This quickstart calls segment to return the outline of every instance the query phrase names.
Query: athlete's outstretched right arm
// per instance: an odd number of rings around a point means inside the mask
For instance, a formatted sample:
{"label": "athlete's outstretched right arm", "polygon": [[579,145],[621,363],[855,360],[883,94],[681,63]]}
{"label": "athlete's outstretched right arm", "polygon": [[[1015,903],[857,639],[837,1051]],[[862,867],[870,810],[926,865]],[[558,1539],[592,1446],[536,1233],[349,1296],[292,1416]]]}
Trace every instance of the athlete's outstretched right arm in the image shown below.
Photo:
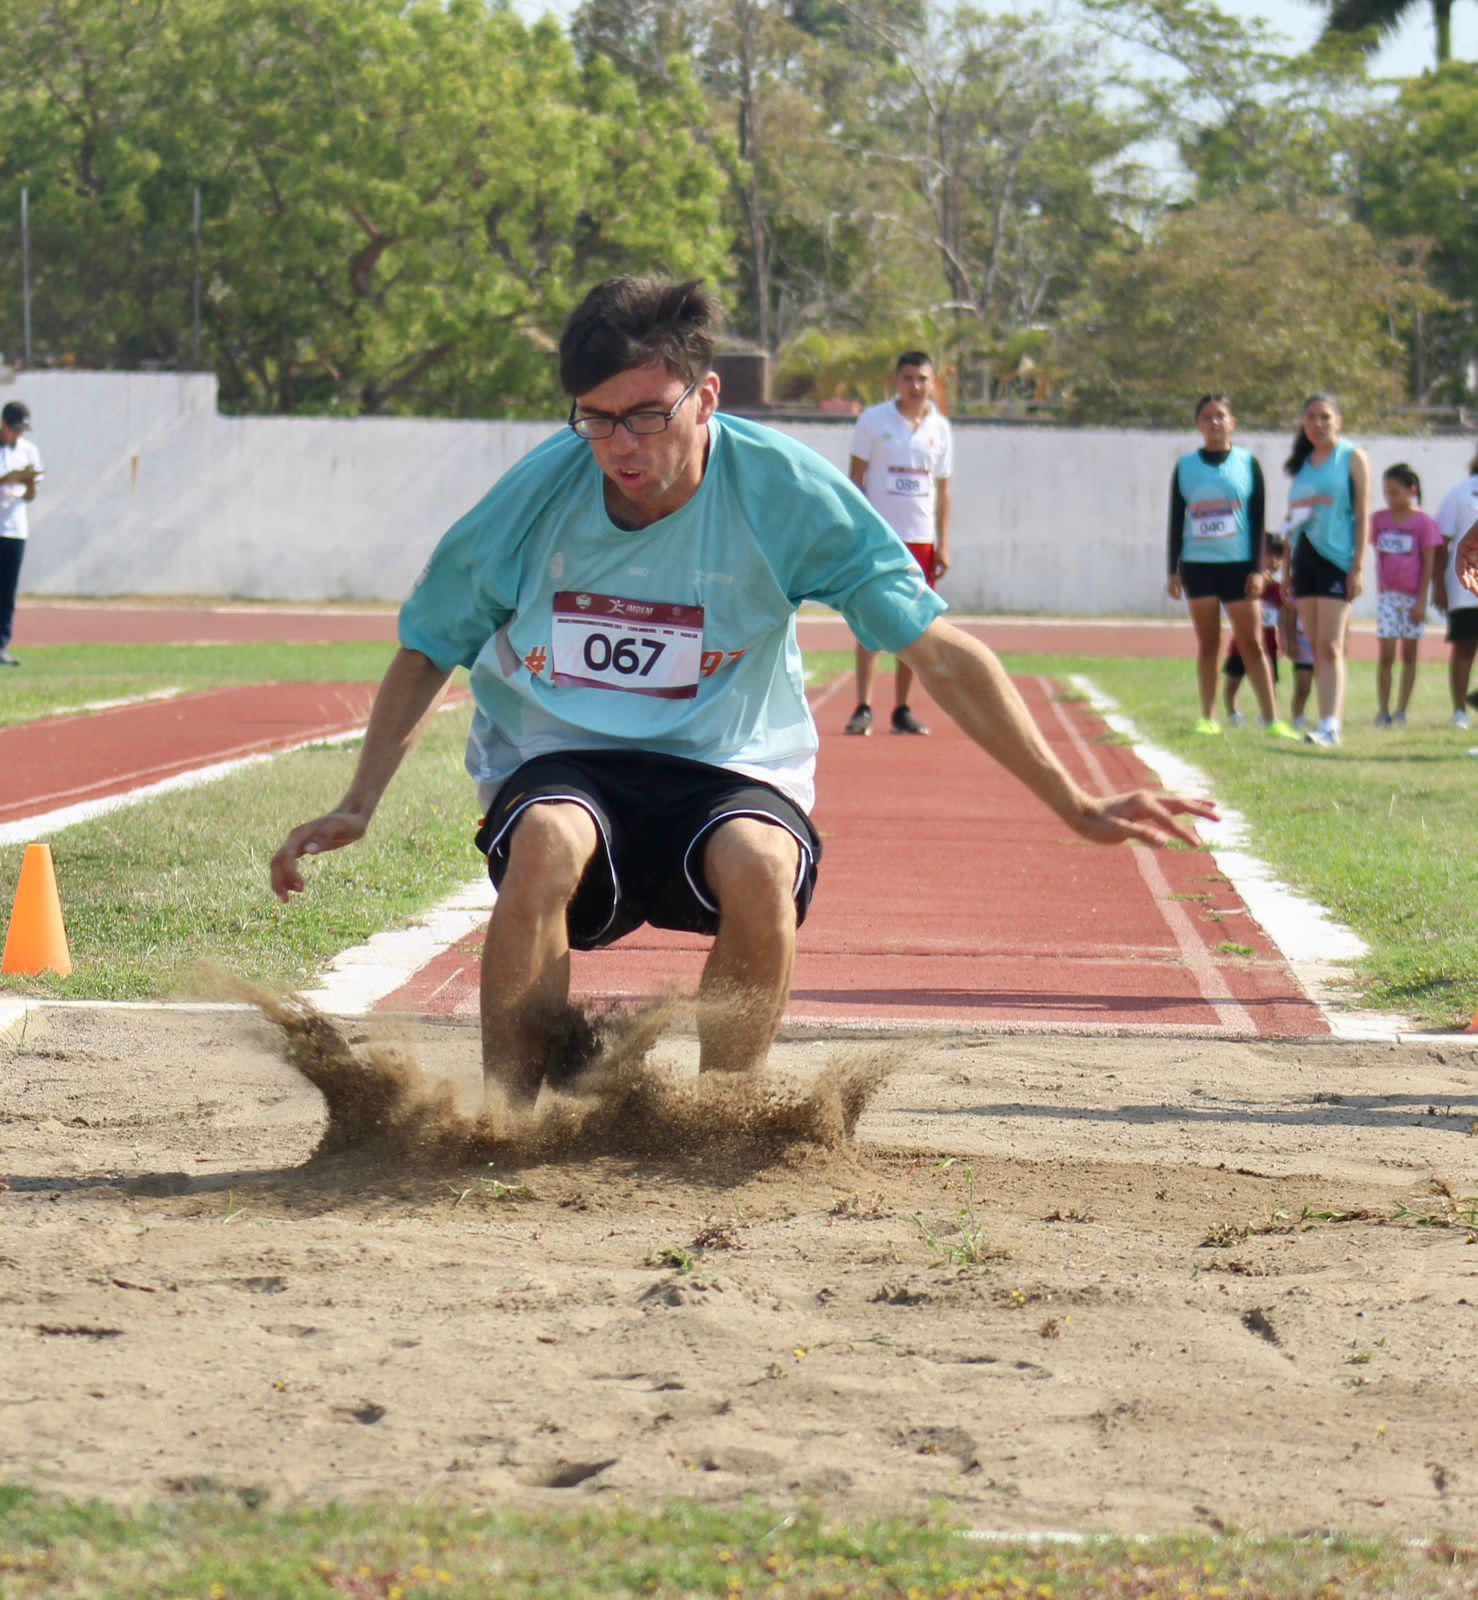
{"label": "athlete's outstretched right arm", "polygon": [[393,659],[378,690],[355,774],[337,809],[294,829],[272,859],[270,871],[272,890],[283,902],[305,886],[296,862],[305,855],[316,855],[351,844],[363,836],[384,792],[406,754],[414,747],[450,675],[419,651],[402,647]]}

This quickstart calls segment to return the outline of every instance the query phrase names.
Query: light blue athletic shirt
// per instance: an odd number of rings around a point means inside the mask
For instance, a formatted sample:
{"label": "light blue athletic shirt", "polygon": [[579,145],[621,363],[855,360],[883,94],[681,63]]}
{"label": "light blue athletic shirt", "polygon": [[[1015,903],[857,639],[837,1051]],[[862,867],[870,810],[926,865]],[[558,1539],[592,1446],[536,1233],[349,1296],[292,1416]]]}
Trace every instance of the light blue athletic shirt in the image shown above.
{"label": "light blue athletic shirt", "polygon": [[1254,559],[1249,507],[1256,484],[1253,458],[1248,450],[1233,446],[1224,461],[1212,465],[1197,450],[1181,457],[1177,467],[1178,487],[1186,504],[1180,559],[1194,563],[1248,563]]}
{"label": "light blue athletic shirt", "polygon": [[[853,483],[815,453],[769,427],[720,415],[711,420],[709,457],[701,486],[687,505],[643,530],[622,530],[606,511],[603,476],[588,445],[565,430],[524,457],[444,536],[400,614],[399,639],[444,670],[467,665],[476,708],[466,759],[485,809],[500,783],[525,760],[554,751],[638,748],[721,766],[773,783],[809,811],[813,801],[817,732],[807,704],[794,613],[803,600],[820,600],[841,612],[865,647],[895,651],[909,646],[946,607],[924,582],[917,562]],[[622,649],[618,623],[599,640],[581,631],[595,614],[610,610],[609,597],[667,608],[701,606],[701,666],[684,699],[635,692],[651,646],[624,646],[625,679],[611,667],[613,651]],[[586,640],[589,661],[616,689],[554,681],[555,596],[562,595],[562,636]]]}
{"label": "light blue athletic shirt", "polygon": [[1322,466],[1307,458],[1290,484],[1288,528],[1295,535],[1308,537],[1317,553],[1347,573],[1353,565],[1355,546],[1354,510],[1351,461],[1355,446],[1340,440]]}

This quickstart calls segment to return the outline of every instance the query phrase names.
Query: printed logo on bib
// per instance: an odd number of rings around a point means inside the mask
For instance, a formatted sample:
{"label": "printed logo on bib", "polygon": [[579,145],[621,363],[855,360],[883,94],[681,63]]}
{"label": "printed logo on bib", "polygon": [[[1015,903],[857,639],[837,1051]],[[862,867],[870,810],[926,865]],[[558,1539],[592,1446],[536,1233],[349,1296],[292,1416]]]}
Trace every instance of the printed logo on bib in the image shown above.
{"label": "printed logo on bib", "polygon": [[1408,531],[1392,529],[1381,532],[1377,539],[1377,549],[1379,553],[1389,555],[1409,555],[1416,552],[1416,539],[1414,534]]}
{"label": "printed logo on bib", "polygon": [[910,497],[926,497],[930,491],[930,478],[927,469],[910,465],[906,466],[890,466],[885,467],[887,475],[889,492],[895,495]]}
{"label": "printed logo on bib", "polygon": [[1232,502],[1224,501],[1200,502],[1188,507],[1190,525],[1189,536],[1192,541],[1199,542],[1235,537],[1238,531],[1236,521],[1236,507]]}
{"label": "printed logo on bib", "polygon": [[563,591],[553,596],[553,680],[556,685],[596,688],[673,699],[695,698],[704,655],[702,645],[704,612],[701,606],[642,601],[585,592]]}

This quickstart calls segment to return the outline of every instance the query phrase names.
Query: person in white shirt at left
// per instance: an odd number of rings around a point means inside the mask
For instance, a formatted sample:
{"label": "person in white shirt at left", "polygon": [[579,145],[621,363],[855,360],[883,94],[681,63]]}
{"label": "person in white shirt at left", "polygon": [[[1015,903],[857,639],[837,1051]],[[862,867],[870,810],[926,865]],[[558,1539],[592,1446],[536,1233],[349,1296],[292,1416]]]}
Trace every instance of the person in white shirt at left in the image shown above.
{"label": "person in white shirt at left", "polygon": [[27,505],[36,499],[43,468],[38,450],[28,436],[31,412],[21,401],[10,401],[0,411],[0,667],[19,667],[20,661],[9,652],[20,570],[28,534]]}

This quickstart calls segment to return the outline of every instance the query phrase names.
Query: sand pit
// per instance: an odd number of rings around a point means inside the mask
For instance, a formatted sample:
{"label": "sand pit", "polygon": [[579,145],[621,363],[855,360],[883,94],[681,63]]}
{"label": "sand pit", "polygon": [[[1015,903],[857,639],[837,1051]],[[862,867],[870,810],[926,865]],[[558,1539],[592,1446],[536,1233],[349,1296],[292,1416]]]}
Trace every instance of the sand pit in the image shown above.
{"label": "sand pit", "polygon": [[[277,1030],[253,1015],[47,1010],[0,1051],[7,1188],[0,1200],[0,1333],[7,1351],[0,1434],[8,1475],[68,1494],[139,1500],[210,1487],[267,1493],[275,1502],[375,1496],[563,1504],[580,1495],[806,1502],[857,1512],[923,1509],[943,1499],[975,1527],[1152,1530],[1197,1526],[1471,1532],[1478,1528],[1478,1213],[1478,1057],[1472,1047],[1217,1044],[1066,1039],[783,1040],[775,1055],[786,1136],[733,1139],[723,1096],[694,1085],[692,1041],[671,1033],[644,1042],[640,1092],[614,1120],[573,1106],[543,1145],[479,1117],[476,1035],[462,1027],[412,1026],[373,1047],[452,1085],[440,1092],[408,1068],[398,1135],[330,1138],[323,1098],[284,1057]],[[634,1138],[656,1082],[682,1114],[659,1137]]]}

